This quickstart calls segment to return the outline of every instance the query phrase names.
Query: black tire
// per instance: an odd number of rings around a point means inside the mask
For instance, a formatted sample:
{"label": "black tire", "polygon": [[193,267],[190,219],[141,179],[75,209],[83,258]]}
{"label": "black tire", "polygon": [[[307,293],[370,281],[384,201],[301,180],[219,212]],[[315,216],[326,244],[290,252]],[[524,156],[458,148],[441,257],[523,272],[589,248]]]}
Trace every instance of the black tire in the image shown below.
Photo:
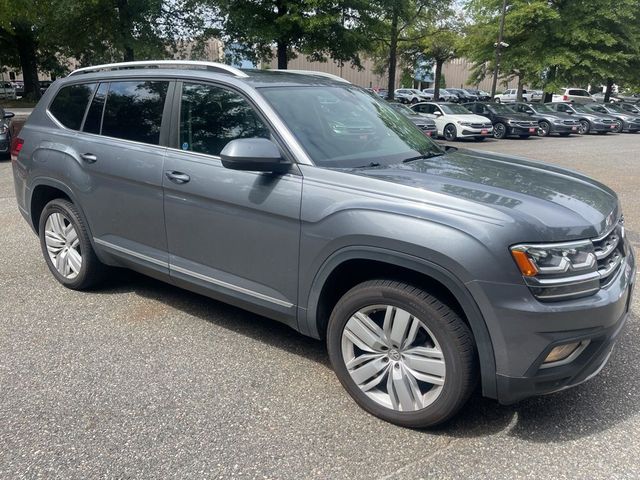
{"label": "black tire", "polygon": [[[351,289],[339,300],[330,317],[327,333],[327,344],[329,356],[335,372],[345,389],[360,406],[370,413],[384,420],[401,426],[413,428],[424,428],[444,422],[450,418],[465,404],[477,383],[478,375],[475,344],[471,333],[467,325],[452,309],[424,290],[401,282],[381,279],[364,282]],[[441,348],[446,367],[446,379],[439,394],[432,403],[419,410],[405,412],[386,407],[373,400],[363,392],[351,377],[343,359],[342,348],[342,337],[345,326],[351,317],[361,309],[372,305],[389,305],[405,310],[418,319],[432,332]]]}
{"label": "black tire", "polygon": [[580,124],[579,131],[580,134],[585,135],[589,133],[591,129],[590,121],[586,120],[580,120]]}
{"label": "black tire", "polygon": [[496,97],[494,100],[496,103],[501,103],[501,99]]}
{"label": "black tire", "polygon": [[551,125],[546,121],[540,121],[539,124],[538,135],[541,137],[548,137],[551,132]]}
{"label": "black tire", "polygon": [[494,133],[494,138],[498,139],[502,139],[506,138],[508,133],[508,129],[506,125],[501,122],[499,122],[494,125],[493,135]]}
{"label": "black tire", "polygon": [[[54,199],[44,207],[39,220],[39,233],[41,248],[47,265],[55,278],[66,287],[75,290],[84,290],[93,287],[103,279],[107,268],[98,259],[93,249],[87,227],[72,202],[62,199]],[[68,222],[72,224],[77,234],[82,261],[80,270],[75,278],[71,279],[67,278],[58,271],[50,258],[45,241],[45,230],[47,219],[54,213],[60,213]]]}
{"label": "black tire", "polygon": [[455,141],[457,138],[457,130],[454,124],[446,124],[443,130],[443,136],[445,140],[450,141]]}

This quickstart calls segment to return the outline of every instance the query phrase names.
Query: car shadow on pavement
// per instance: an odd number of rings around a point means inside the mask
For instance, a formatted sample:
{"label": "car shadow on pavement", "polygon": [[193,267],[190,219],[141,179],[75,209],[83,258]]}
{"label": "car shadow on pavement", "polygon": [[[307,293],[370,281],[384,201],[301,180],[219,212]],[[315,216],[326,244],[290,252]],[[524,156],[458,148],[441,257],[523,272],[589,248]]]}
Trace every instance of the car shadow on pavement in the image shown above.
{"label": "car shadow on pavement", "polygon": [[[610,429],[640,412],[640,352],[634,343],[640,336],[640,320],[632,314],[608,364],[598,376],[584,384],[568,390],[549,395],[531,398],[506,407],[493,400],[482,397],[478,387],[469,401],[453,419],[441,426],[424,430],[425,434],[442,435],[457,438],[480,437],[490,435],[509,435],[525,441],[547,443],[570,441]],[[115,269],[107,283],[93,293],[111,295],[132,292],[147,299],[154,300],[225,329],[317,362],[331,369],[324,342],[307,337],[278,322],[144,276],[128,270]]]}

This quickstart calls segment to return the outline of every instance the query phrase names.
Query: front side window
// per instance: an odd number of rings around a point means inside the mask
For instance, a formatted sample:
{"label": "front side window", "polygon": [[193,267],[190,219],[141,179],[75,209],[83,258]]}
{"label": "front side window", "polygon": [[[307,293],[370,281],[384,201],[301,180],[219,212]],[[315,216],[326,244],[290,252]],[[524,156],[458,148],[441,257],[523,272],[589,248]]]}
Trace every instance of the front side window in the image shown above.
{"label": "front side window", "polygon": [[332,168],[355,168],[373,165],[390,165],[417,157],[439,155],[443,151],[419,130],[407,117],[396,111],[384,102],[369,95],[357,87],[345,85],[330,85],[326,86],[284,87],[260,87],[261,93],[273,107],[317,165]]}
{"label": "front side window", "polygon": [[95,83],[90,84],[82,84],[66,86],[60,89],[49,108],[50,113],[63,125],[67,128],[74,130],[79,130],[81,126],[86,109],[96,87]]}
{"label": "front side window", "polygon": [[179,146],[183,150],[218,156],[227,143],[235,139],[246,138],[270,138],[270,131],[249,103],[240,94],[225,88],[205,84],[185,83],[183,87],[180,114]]}
{"label": "front side window", "polygon": [[158,144],[164,106],[168,85],[167,81],[119,81],[110,83],[103,117],[101,134],[107,136],[150,144]]}

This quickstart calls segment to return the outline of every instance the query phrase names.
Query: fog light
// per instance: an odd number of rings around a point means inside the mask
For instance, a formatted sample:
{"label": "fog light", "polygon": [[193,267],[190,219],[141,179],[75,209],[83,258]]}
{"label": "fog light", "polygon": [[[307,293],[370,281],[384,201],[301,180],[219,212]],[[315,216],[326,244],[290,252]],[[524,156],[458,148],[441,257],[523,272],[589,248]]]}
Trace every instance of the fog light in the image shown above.
{"label": "fog light", "polygon": [[589,342],[590,341],[584,341],[580,342],[574,342],[554,347],[545,359],[540,368],[546,368],[560,364],[565,364],[572,361],[585,349]]}

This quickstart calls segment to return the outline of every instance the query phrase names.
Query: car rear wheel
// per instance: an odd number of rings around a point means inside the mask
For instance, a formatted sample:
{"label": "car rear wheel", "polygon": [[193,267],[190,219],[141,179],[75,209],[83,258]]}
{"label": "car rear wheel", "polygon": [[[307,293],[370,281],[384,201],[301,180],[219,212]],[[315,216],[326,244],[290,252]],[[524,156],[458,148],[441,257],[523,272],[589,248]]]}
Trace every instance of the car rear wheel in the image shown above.
{"label": "car rear wheel", "polygon": [[551,128],[549,123],[545,121],[540,121],[539,124],[538,135],[542,137],[547,137],[550,133]]}
{"label": "car rear wheel", "polygon": [[415,104],[419,102],[420,101],[416,98],[413,98],[411,101],[412,104]]}
{"label": "car rear wheel", "polygon": [[475,346],[469,327],[453,310],[426,291],[404,283],[388,280],[373,280],[358,285],[346,293],[335,307],[330,317],[327,334],[327,343],[330,360],[341,383],[357,403],[368,412],[394,424],[415,428],[431,426],[445,421],[455,414],[468,399],[477,381]]}
{"label": "car rear wheel", "polygon": [[501,99],[499,98],[495,98],[495,102],[497,103],[501,103]]}
{"label": "car rear wheel", "polygon": [[443,131],[443,135],[445,139],[449,141],[453,141],[457,139],[457,130],[454,124],[447,124],[444,129]]}
{"label": "car rear wheel", "polygon": [[92,247],[87,229],[75,206],[69,201],[61,199],[54,199],[45,206],[40,217],[39,226],[39,234],[42,251],[50,271],[59,282],[68,288],[82,290],[94,286],[103,276],[105,269],[104,265],[99,261]]}
{"label": "car rear wheel", "polygon": [[507,128],[505,124],[499,122],[494,125],[494,137],[497,139],[502,139],[506,137],[507,133]]}
{"label": "car rear wheel", "polygon": [[590,125],[589,121],[585,120],[581,120],[580,122],[579,133],[584,135],[589,133],[591,128]]}
{"label": "car rear wheel", "polygon": [[623,130],[623,126],[622,122],[618,122],[616,128],[612,130],[612,132],[617,133],[621,133]]}

